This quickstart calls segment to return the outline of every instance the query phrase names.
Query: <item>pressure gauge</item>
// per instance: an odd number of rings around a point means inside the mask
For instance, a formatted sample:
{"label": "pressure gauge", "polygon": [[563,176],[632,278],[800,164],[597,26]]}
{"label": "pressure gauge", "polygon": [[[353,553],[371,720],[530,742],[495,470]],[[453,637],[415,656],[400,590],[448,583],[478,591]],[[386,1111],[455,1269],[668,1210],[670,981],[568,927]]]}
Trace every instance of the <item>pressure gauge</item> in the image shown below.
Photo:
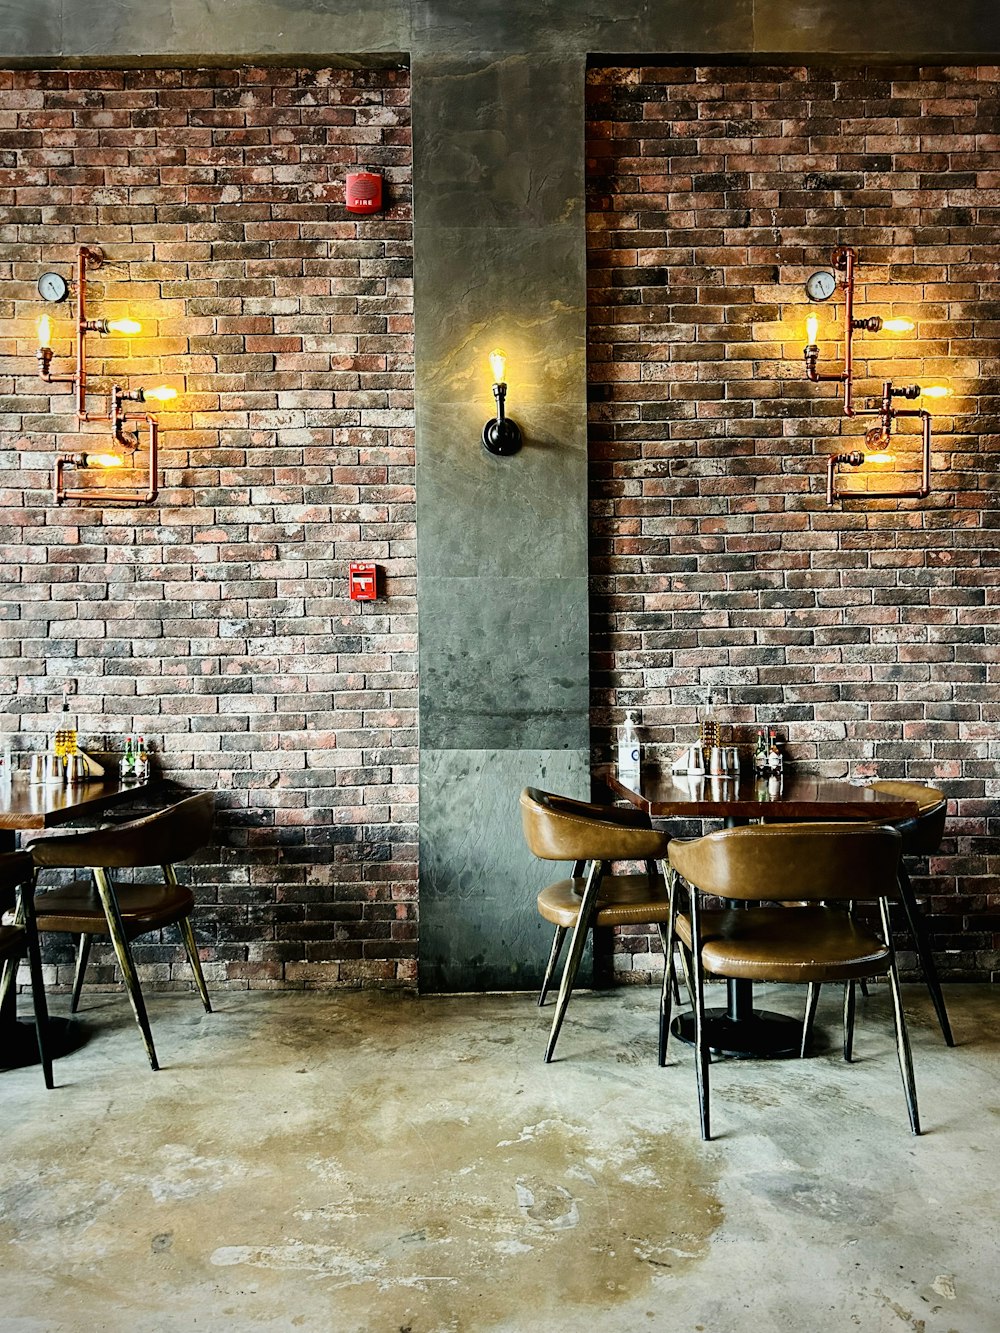
{"label": "pressure gauge", "polygon": [[824,301],[830,298],[836,291],[837,279],[833,272],[826,270],[818,270],[810,275],[805,284],[805,290],[809,299],[813,301]]}
{"label": "pressure gauge", "polygon": [[48,302],[61,302],[66,298],[68,291],[68,285],[65,279],[58,273],[50,271],[42,274],[39,278],[37,284],[37,289],[41,297]]}

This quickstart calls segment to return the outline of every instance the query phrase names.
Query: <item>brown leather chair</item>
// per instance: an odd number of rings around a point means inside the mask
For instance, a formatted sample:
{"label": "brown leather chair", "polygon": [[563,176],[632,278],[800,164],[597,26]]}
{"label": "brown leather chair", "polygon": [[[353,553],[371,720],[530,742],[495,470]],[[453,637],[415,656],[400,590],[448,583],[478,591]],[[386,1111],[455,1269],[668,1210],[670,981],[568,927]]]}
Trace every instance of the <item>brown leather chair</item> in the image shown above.
{"label": "brown leather chair", "polygon": [[[52,1063],[47,1044],[48,1018],[34,908],[34,870],[31,856],[25,852],[0,853],[0,960],[4,964],[0,986],[0,1008],[6,1000],[15,982],[18,963],[26,954],[28,960],[38,1048],[46,1087],[53,1088]],[[2,924],[2,916],[9,913],[14,915],[13,924]],[[0,1065],[4,1059],[0,1051]]]}
{"label": "brown leather chair", "polygon": [[[919,806],[916,817],[892,824],[902,836],[902,857],[926,857],[937,853],[943,836],[947,810],[947,798],[940,789],[915,782],[885,780],[872,783],[873,788],[894,796],[913,801]],[[955,1043],[923,915],[915,896],[905,865],[905,860],[901,859],[899,869],[899,899],[946,1045],[953,1047]],[[809,1041],[819,995],[819,985],[809,987],[806,1005],[803,1033],[803,1051]],[[853,1011],[853,983],[849,983],[845,995],[845,1006]]]}
{"label": "brown leather chair", "polygon": [[[689,911],[680,914],[675,880],[672,915],[668,925],[668,950],[672,948],[675,931],[691,958],[695,994],[696,1066],[702,1136],[710,1139],[709,1053],[704,1010],[704,974],[755,981],[818,983],[886,974],[890,979],[899,1059],[911,1128],[920,1133],[913,1071],[889,926],[888,901],[898,896],[898,867],[902,838],[894,828],[842,823],[801,825],[761,825],[722,830],[698,839],[670,841],[669,866],[688,886]],[[859,923],[844,906],[857,897],[880,902],[882,939]],[[777,903],[786,905],[702,909],[700,894],[748,903]],[[660,1022],[670,1027],[669,991]],[[666,1033],[661,1033],[661,1047],[665,1049]]]}
{"label": "brown leather chair", "polygon": [[[196,899],[190,889],[178,883],[174,864],[189,858],[211,841],[214,795],[204,791],[156,813],[116,826],[85,833],[37,839],[28,848],[38,869],[90,868],[94,885],[79,881],[41,893],[37,900],[37,923],[40,932],[68,932],[80,938],[71,1009],[77,1011],[92,938],[104,935],[111,939],[152,1069],[159,1069],[148,1018],[129,944],[132,939],[177,922],[204,1009],[212,1011],[190,920]],[[109,871],[155,867],[162,869],[164,883],[113,884]]]}
{"label": "brown leather chair", "polygon": [[[669,902],[664,875],[658,872],[656,862],[664,860],[670,835],[654,829],[643,812],[590,804],[528,787],[519,797],[524,833],[530,851],[541,859],[572,863],[571,876],[543,888],[536,899],[540,915],[556,927],[538,1004],[543,1005],[568,931],[574,931],[564,970],[544,1060],[550,1063],[584,950],[588,931],[593,927],[656,923],[665,946],[664,923],[669,919]],[[609,864],[618,861],[646,862],[644,874],[608,875]],[[664,987],[670,982],[673,970],[665,966]]]}

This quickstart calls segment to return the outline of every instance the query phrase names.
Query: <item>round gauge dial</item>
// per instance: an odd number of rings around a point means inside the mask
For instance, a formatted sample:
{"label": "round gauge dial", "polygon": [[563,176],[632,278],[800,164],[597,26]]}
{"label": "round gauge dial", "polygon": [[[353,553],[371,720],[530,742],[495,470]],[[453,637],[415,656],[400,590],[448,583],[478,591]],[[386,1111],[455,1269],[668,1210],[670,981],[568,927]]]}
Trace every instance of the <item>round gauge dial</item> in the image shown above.
{"label": "round gauge dial", "polygon": [[65,279],[59,274],[51,271],[42,274],[39,278],[37,284],[37,289],[42,298],[49,302],[60,302],[66,298],[68,291],[68,285]]}
{"label": "round gauge dial", "polygon": [[819,270],[810,275],[805,284],[805,291],[810,300],[817,301],[824,301],[828,299],[835,293],[837,284],[836,274],[827,270]]}

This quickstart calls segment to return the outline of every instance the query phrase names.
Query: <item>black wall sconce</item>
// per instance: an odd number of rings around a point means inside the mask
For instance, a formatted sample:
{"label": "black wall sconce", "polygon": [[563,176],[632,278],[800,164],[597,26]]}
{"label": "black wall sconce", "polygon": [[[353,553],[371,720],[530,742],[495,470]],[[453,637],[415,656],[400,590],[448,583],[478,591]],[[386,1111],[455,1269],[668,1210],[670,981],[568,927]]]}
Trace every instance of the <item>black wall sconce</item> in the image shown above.
{"label": "black wall sconce", "polygon": [[505,403],[507,386],[505,379],[507,354],[499,348],[490,353],[489,359],[494,379],[493,392],[497,405],[497,416],[489,420],[484,426],[482,438],[484,447],[492,454],[500,456],[509,456],[518,452],[522,444],[521,432],[516,423],[505,415]]}
{"label": "black wall sconce", "polygon": [[[80,246],[77,257],[73,332],[75,373],[69,376],[52,376],[51,320],[43,314],[37,322],[39,377],[45,382],[71,384],[79,423],[97,421],[111,424],[111,451],[64,453],[57,456],[53,474],[53,496],[57,505],[67,500],[99,503],[113,501],[148,504],[156,498],[158,471],[158,424],[148,412],[130,419],[125,405],[130,402],[145,404],[150,400],[164,402],[177,397],[177,390],[167,387],[129,392],[115,383],[109,391],[107,410],[101,413],[88,410],[87,363],[87,333],[132,335],[141,332],[141,325],[132,319],[88,319],[86,309],[86,285],[88,269],[101,267],[104,253],[97,247]],[[120,467],[139,474],[135,486],[67,486],[66,473],[72,470],[99,473]],[[49,272],[39,277],[38,292],[48,302],[62,302],[68,294],[68,284],[59,273]],[[142,421],[147,429],[144,448],[138,423]],[[144,465],[138,462],[139,453],[144,453]],[[136,429],[128,429],[134,421]]]}
{"label": "black wall sconce", "polygon": [[[914,400],[922,395],[929,397],[946,397],[951,391],[938,385],[923,390],[918,384],[895,388],[890,380],[883,381],[881,400],[872,400],[867,408],[856,408],[853,401],[854,374],[853,339],[855,332],[908,332],[914,328],[912,321],[904,319],[883,319],[878,315],[856,319],[854,308],[856,254],[852,247],[841,246],[832,251],[833,269],[843,274],[839,284],[844,291],[844,363],[842,369],[831,373],[819,373],[820,350],[817,342],[818,320],[813,314],[807,319],[807,343],[803,353],[807,378],[812,382],[835,382],[843,384],[843,413],[849,417],[875,416],[879,421],[865,432],[865,448],[831,454],[828,459],[827,480],[827,503],[846,498],[926,498],[931,489],[931,414],[924,408],[904,409],[893,406],[896,399]],[[844,468],[855,470],[866,465],[892,465],[895,460],[890,448],[894,424],[902,417],[919,417],[922,426],[920,479],[915,487],[891,489],[881,487],[869,491],[839,488],[838,481]],[[836,292],[838,285],[837,273],[819,269],[808,278],[805,285],[807,295],[811,301],[826,301]]]}

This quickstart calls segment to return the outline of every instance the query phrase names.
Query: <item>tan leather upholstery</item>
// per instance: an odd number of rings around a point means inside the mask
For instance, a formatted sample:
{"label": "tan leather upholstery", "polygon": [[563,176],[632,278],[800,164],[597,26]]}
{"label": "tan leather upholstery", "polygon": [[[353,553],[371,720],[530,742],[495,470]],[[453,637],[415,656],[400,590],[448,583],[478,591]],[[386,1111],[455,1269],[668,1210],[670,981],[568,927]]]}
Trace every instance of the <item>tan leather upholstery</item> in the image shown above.
{"label": "tan leather upholstery", "polygon": [[213,792],[202,792],[187,798],[166,810],[119,825],[86,833],[37,839],[28,847],[35,864],[40,868],[134,868],[172,864],[187,859],[210,842],[213,820],[214,796]]}
{"label": "tan leather upholstery", "polygon": [[[702,962],[707,970],[717,975],[752,980],[783,982],[826,981],[868,977],[885,971],[889,954],[884,944],[874,934],[855,923],[847,913],[818,907],[808,907],[790,912],[783,908],[762,907],[748,909],[706,910],[701,913]],[[690,917],[681,913],[677,920],[677,933],[688,948],[692,947]]]}
{"label": "tan leather upholstery", "polygon": [[[520,804],[524,833],[529,849],[537,858],[560,861],[592,860],[607,861],[660,859],[665,856],[669,838],[667,834],[651,828],[648,824],[636,826],[630,813],[616,811],[611,817],[608,807],[593,807],[536,789],[528,788],[521,793]],[[626,819],[618,819],[619,814],[624,814]]]}
{"label": "tan leather upholstery", "polygon": [[[185,886],[161,883],[137,885],[116,885],[116,896],[126,935],[130,938],[164,927],[191,913],[195,904],[194,894]],[[36,901],[38,927],[40,931],[108,935],[108,928],[105,913],[98,894],[89,883],[79,882],[40,893]]]}
{"label": "tan leather upholstery", "polygon": [[895,896],[901,837],[894,828],[846,823],[752,825],[723,830],[692,840],[672,839],[668,852],[670,863],[690,884],[718,897],[754,901],[828,901]]}
{"label": "tan leather upholstery", "polygon": [[947,798],[942,791],[934,787],[912,782],[883,780],[872,783],[873,788],[891,795],[914,801],[919,807],[916,819],[893,822],[903,838],[903,856],[930,856],[938,851],[943,836],[947,812]]}
{"label": "tan leather upholstery", "polygon": [[[640,925],[667,921],[669,917],[669,896],[663,880],[640,874],[607,876],[602,880],[593,925],[603,927],[622,925]],[[539,893],[537,900],[539,913],[553,925],[572,929],[577,923],[585,879],[564,879],[548,886]]]}

